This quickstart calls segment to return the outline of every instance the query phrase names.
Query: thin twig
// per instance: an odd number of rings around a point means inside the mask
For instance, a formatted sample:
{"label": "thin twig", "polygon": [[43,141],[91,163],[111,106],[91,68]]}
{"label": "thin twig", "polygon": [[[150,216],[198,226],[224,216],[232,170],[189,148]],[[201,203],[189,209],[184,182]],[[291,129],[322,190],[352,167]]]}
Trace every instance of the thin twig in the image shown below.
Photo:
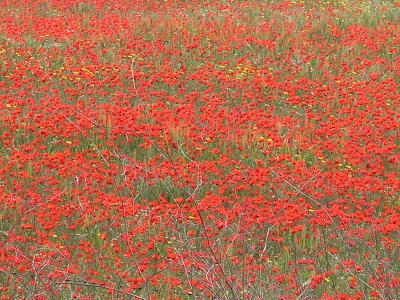
{"label": "thin twig", "polygon": [[132,293],[127,292],[120,289],[114,288],[107,286],[93,283],[87,282],[75,282],[67,280],[68,281],[58,282],[54,282],[50,285],[59,285],[86,286],[90,287],[106,289],[111,291],[119,293],[130,296],[135,298],[144,300],[146,298],[143,298]]}

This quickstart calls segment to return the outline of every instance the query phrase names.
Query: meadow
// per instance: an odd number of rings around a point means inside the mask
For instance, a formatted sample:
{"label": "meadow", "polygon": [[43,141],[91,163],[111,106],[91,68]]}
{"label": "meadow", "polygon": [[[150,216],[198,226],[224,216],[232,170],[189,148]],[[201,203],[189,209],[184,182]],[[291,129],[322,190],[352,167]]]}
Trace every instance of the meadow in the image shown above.
{"label": "meadow", "polygon": [[270,299],[293,300],[318,299],[400,299],[400,1],[381,0],[205,1],[140,1],[72,0],[64,1],[2,0],[0,4],[0,299],[228,299]]}

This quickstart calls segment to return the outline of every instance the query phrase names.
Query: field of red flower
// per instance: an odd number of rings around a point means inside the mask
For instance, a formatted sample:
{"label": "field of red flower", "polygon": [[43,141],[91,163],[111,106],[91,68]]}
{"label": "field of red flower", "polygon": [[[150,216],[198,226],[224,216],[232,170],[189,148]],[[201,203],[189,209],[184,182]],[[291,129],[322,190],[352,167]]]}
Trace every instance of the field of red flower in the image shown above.
{"label": "field of red flower", "polygon": [[400,6],[398,1],[301,0],[283,1],[146,1],[75,1],[2,0],[0,7],[0,299],[384,299],[400,299]]}

